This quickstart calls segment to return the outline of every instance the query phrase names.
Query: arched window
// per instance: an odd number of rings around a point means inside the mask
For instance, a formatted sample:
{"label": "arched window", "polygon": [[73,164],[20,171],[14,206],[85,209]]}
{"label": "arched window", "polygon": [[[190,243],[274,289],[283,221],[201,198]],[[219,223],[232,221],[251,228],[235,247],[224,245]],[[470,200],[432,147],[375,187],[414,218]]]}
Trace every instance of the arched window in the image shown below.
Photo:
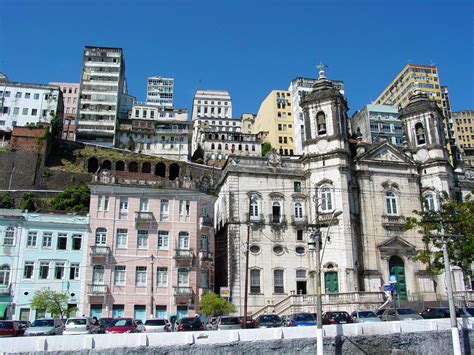
{"label": "arched window", "polygon": [[144,162],[142,166],[142,173],[150,173],[151,171],[151,164],[148,162]]}
{"label": "arched window", "polygon": [[211,143],[211,149],[215,150],[213,149],[215,149],[215,144],[213,143]]}
{"label": "arched window", "polygon": [[426,193],[424,196],[424,209],[430,211],[435,211],[436,209],[436,205],[435,198],[433,194],[434,193]]}
{"label": "arched window", "polygon": [[321,135],[326,134],[327,130],[326,129],[326,118],[324,113],[319,111],[316,117],[317,127],[318,135]]}
{"label": "arched window", "polygon": [[418,123],[415,125],[415,129],[417,144],[421,145],[426,143],[425,134],[425,130],[422,123]]}
{"label": "arched window", "polygon": [[104,169],[111,170],[112,166],[112,164],[110,160],[104,160],[102,163],[102,169]]}
{"label": "arched window", "polygon": [[227,150],[228,150],[228,145],[226,142],[224,149]]}
{"label": "arched window", "polygon": [[281,207],[280,202],[276,201],[275,200],[272,204],[272,222],[275,223],[280,223],[281,215]]}
{"label": "arched window", "polygon": [[129,163],[129,171],[132,172],[138,172],[138,163],[134,161],[133,161]]}
{"label": "arched window", "polygon": [[221,150],[222,148],[222,146],[219,142],[218,146],[218,150]]}
{"label": "arched window", "polygon": [[96,246],[106,246],[107,236],[107,230],[108,229],[99,227],[100,228],[96,228],[96,232],[95,243]]}
{"label": "arched window", "polygon": [[333,210],[332,203],[332,197],[331,188],[327,186],[320,188],[320,199],[321,203],[320,207],[321,211],[325,212],[329,212]]}
{"label": "arched window", "polygon": [[389,215],[398,215],[397,200],[397,198],[394,192],[390,191],[387,191],[385,194],[386,206],[388,216]]}
{"label": "arched window", "polygon": [[125,169],[125,163],[122,161],[117,161],[115,165],[115,170],[120,171],[124,171]]}
{"label": "arched window", "polygon": [[250,207],[249,216],[251,220],[259,220],[260,218],[260,211],[259,198],[257,194],[252,194],[250,197]]}
{"label": "arched window", "polygon": [[294,214],[295,220],[301,220],[303,217],[303,207],[301,202],[295,202],[294,205]]}
{"label": "arched window", "polygon": [[5,264],[0,267],[0,285],[5,286],[9,286],[10,276],[10,266],[6,264]]}
{"label": "arched window", "polygon": [[170,165],[169,172],[169,180],[173,181],[177,178],[179,177],[180,172],[180,168],[178,164],[174,163]]}
{"label": "arched window", "polygon": [[155,174],[156,176],[165,177],[166,171],[166,165],[164,163],[160,162],[161,163],[157,163],[155,167]]}
{"label": "arched window", "polygon": [[3,244],[3,245],[8,246],[14,245],[14,227],[10,226],[6,228]]}

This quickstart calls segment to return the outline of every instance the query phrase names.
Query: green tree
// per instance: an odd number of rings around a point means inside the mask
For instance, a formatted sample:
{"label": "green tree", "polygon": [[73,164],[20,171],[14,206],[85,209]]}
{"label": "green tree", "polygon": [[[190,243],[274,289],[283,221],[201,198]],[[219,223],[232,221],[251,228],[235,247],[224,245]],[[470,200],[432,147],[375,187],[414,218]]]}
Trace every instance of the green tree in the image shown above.
{"label": "green tree", "polygon": [[68,309],[68,297],[66,293],[57,292],[52,290],[48,288],[43,288],[36,291],[31,301],[31,308],[36,309],[44,310],[48,312],[54,316],[67,317],[71,311],[75,311],[75,309],[71,308]]}
{"label": "green tree", "polygon": [[58,194],[53,198],[51,206],[55,210],[63,210],[69,212],[85,212],[89,211],[90,195],[90,191],[87,185],[82,183],[83,184],[78,184],[71,187],[67,188],[62,192]]}
{"label": "green tree", "polygon": [[266,156],[268,152],[272,149],[272,147],[270,143],[267,142],[262,144],[262,149],[261,154],[262,152],[262,156]]}
{"label": "green tree", "polygon": [[135,149],[135,143],[132,137],[133,136],[130,136],[126,146],[126,149],[132,151]]}
{"label": "green tree", "polygon": [[440,199],[439,204],[439,208],[429,208],[428,201],[424,201],[424,207],[423,211],[413,211],[416,216],[408,218],[405,227],[408,230],[417,228],[422,237],[425,244],[424,250],[420,250],[414,259],[427,264],[427,270],[433,273],[438,274],[444,270],[444,262],[442,248],[443,241],[441,236],[445,234],[447,241],[448,253],[451,265],[457,266],[463,270],[465,276],[473,275],[471,267],[474,261],[474,201],[470,194],[462,201],[451,199],[445,194]]}
{"label": "green tree", "polygon": [[53,141],[60,139],[62,130],[63,128],[63,123],[60,117],[56,114],[57,115],[52,114],[51,125],[51,134],[53,138]]}
{"label": "green tree", "polygon": [[212,316],[217,316],[236,312],[235,306],[229,302],[224,298],[220,298],[217,294],[213,293],[206,293],[201,296],[200,305],[200,312]]}
{"label": "green tree", "polygon": [[22,196],[22,201],[20,204],[20,209],[30,211],[28,212],[36,211],[36,209],[35,205],[33,201],[33,193],[29,192],[25,192]]}
{"label": "green tree", "polygon": [[14,200],[13,196],[10,191],[9,193],[8,191],[6,192],[1,192],[0,195],[0,208],[10,209],[14,208]]}

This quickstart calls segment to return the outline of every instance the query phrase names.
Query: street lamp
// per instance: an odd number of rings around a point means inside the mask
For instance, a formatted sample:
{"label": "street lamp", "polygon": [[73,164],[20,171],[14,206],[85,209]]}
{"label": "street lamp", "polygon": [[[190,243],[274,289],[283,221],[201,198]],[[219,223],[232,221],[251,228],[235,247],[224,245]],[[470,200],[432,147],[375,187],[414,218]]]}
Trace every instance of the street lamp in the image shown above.
{"label": "street lamp", "polygon": [[[321,265],[322,259],[324,255],[324,248],[321,254],[321,246],[322,242],[320,229],[319,224],[315,224],[313,228],[313,232],[309,234],[308,243],[308,249],[314,251],[316,255],[315,265],[316,273],[315,277],[316,289],[316,302],[317,324],[316,336],[317,340],[317,355],[323,355],[323,340],[322,317],[322,304],[321,281]],[[337,217],[343,213],[339,210],[334,210],[331,216],[325,235],[325,243],[326,243],[333,220]],[[319,207],[316,204],[316,209]]]}

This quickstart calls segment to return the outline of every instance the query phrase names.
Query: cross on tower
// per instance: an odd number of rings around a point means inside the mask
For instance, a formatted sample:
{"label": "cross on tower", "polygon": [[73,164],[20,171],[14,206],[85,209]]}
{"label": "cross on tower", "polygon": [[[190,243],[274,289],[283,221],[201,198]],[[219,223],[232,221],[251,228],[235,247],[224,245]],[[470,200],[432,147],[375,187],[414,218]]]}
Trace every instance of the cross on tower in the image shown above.
{"label": "cross on tower", "polygon": [[325,79],[326,77],[325,78],[325,73],[324,69],[328,67],[328,66],[321,61],[319,62],[321,63],[316,66],[319,70],[319,79]]}

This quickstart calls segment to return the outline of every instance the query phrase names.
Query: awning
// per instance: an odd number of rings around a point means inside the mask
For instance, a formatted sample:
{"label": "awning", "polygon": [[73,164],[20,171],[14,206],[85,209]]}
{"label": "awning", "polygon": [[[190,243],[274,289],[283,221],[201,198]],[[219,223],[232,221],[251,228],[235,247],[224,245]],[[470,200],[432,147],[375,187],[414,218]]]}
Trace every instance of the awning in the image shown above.
{"label": "awning", "polygon": [[6,314],[7,310],[10,305],[10,303],[8,303],[0,302],[0,319],[2,319],[6,318]]}

